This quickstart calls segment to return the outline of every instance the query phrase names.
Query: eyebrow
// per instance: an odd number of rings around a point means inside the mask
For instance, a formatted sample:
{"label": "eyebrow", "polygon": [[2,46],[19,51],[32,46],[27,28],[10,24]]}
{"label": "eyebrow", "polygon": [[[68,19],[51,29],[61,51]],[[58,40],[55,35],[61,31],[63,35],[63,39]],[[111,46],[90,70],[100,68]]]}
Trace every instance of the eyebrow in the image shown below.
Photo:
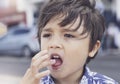
{"label": "eyebrow", "polygon": [[61,31],[68,32],[74,32],[76,31],[68,29],[64,29]]}
{"label": "eyebrow", "polygon": [[[76,32],[73,30],[67,29],[63,29],[60,31],[67,32]],[[49,32],[52,32],[51,28],[45,28],[41,31]]]}
{"label": "eyebrow", "polygon": [[51,32],[53,31],[49,28],[45,28],[41,31],[50,32]]}

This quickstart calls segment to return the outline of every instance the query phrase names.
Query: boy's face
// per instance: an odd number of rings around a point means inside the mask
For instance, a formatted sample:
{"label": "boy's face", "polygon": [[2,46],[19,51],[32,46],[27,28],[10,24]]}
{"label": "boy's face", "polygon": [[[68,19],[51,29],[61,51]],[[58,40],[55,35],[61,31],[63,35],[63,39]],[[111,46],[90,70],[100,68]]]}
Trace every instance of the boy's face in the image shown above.
{"label": "boy's face", "polygon": [[71,76],[73,76],[73,77],[81,74],[83,70],[84,65],[88,56],[91,56],[91,52],[89,52],[89,44],[90,38],[89,34],[86,38],[82,39],[79,39],[86,36],[88,34],[80,35],[81,31],[82,33],[83,27],[82,25],[77,31],[69,31],[76,28],[79,22],[79,17],[76,21],[72,26],[71,24],[64,27],[60,27],[58,24],[61,22],[62,18],[61,19],[51,18],[53,19],[49,21],[43,29],[41,35],[41,50],[48,50],[50,57],[51,58],[56,60],[56,62],[53,66],[49,66],[48,69],[50,69],[51,73],[51,75],[55,78],[61,79],[68,78]]}

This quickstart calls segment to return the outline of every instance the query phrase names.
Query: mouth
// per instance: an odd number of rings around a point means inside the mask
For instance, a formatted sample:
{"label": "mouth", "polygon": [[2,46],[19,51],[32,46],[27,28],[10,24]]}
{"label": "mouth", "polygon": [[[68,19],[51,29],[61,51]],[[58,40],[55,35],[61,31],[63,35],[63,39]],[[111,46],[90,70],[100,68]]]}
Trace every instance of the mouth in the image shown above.
{"label": "mouth", "polygon": [[51,60],[55,60],[55,62],[52,66],[53,69],[57,69],[63,64],[63,60],[59,54],[51,54]]}

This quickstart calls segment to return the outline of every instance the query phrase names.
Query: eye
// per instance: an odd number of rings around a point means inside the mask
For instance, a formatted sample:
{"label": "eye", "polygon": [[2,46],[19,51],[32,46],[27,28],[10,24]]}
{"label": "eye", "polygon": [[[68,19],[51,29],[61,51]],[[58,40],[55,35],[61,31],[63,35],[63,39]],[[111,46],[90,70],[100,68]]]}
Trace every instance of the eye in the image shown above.
{"label": "eye", "polygon": [[75,38],[75,36],[70,34],[64,34],[64,37],[71,38]]}
{"label": "eye", "polygon": [[47,38],[51,36],[51,34],[43,34],[42,36],[45,38]]}

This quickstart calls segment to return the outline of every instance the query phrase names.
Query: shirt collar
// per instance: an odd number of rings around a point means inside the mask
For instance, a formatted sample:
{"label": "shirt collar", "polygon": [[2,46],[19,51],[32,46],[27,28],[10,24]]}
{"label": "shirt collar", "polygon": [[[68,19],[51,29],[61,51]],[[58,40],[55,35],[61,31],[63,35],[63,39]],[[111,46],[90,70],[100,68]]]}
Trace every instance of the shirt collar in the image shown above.
{"label": "shirt collar", "polygon": [[95,74],[97,74],[92,72],[91,72],[89,68],[87,67],[85,67],[85,72],[84,70],[83,76],[79,83],[80,84],[89,84],[88,82],[88,78],[90,80],[92,80],[92,75]]}
{"label": "shirt collar", "polygon": [[[83,76],[79,84],[88,84],[84,82],[88,82],[85,80],[90,77],[91,73],[90,75],[90,71],[88,67],[85,67],[85,72],[84,70]],[[43,78],[42,79],[40,84],[42,84],[42,82],[45,82],[43,84],[55,84],[51,76],[49,75]]]}

